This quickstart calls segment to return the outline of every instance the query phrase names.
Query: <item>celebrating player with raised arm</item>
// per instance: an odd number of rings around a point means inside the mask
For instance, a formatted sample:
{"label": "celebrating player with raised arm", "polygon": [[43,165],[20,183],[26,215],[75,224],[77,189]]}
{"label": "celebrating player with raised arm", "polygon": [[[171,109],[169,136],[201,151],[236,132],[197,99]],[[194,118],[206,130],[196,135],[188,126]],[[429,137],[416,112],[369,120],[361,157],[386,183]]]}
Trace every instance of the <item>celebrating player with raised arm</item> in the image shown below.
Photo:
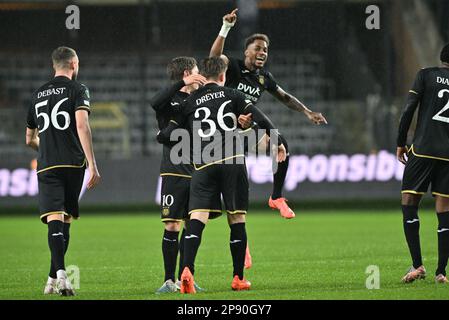
{"label": "celebrating player with raised arm", "polygon": [[194,262],[201,240],[203,230],[210,217],[220,215],[222,211],[221,202],[221,195],[224,202],[230,228],[230,246],[233,262],[233,280],[231,286],[233,290],[248,290],[251,285],[243,276],[245,253],[247,241],[245,222],[245,217],[248,207],[248,181],[242,146],[237,131],[237,116],[250,113],[262,129],[268,130],[271,135],[270,143],[274,144],[277,151],[277,158],[279,162],[285,161],[286,151],[273,125],[269,119],[237,90],[223,87],[225,80],[226,64],[220,57],[211,57],[202,61],[200,69],[201,74],[207,79],[206,85],[196,91],[182,104],[180,113],[158,135],[158,142],[170,143],[170,136],[176,129],[185,127],[192,141],[180,141],[187,144],[195,169],[191,178],[189,211],[190,221],[187,227],[185,239],[184,268],[181,278],[181,293],[195,293],[194,278]]}
{"label": "celebrating player with raised arm", "polygon": [[[223,17],[223,24],[218,36],[214,42],[210,51],[210,56],[221,56],[228,65],[225,86],[237,89],[245,94],[248,99],[256,104],[264,90],[266,90],[280,101],[286,106],[292,110],[304,113],[313,123],[318,125],[327,122],[321,113],[314,112],[309,109],[295,97],[284,90],[277,84],[271,73],[263,69],[268,57],[269,38],[263,34],[254,34],[246,39],[244,55],[244,60],[240,60],[223,55],[223,51],[225,40],[229,31],[234,25],[237,19],[237,8]],[[277,172],[274,175],[273,191],[269,201],[269,206],[273,209],[278,209],[282,217],[289,219],[294,218],[295,214],[288,206],[285,199],[282,195],[282,191],[287,173],[289,161],[287,155],[287,160],[279,164]],[[287,150],[288,156],[288,146],[285,138],[281,136],[283,143]]]}
{"label": "celebrating player with raised arm", "polygon": [[91,189],[99,182],[100,176],[97,167],[92,144],[92,138],[88,118],[90,111],[90,97],[87,87],[76,81],[79,68],[79,61],[76,53],[73,49],[66,47],[59,47],[53,51],[52,58],[55,75],[53,79],[42,86],[34,92],[28,114],[26,134],[26,144],[38,152],[38,163],[37,167],[39,196],[39,207],[41,222],[48,224],[48,242],[51,254],[51,262],[49,277],[44,290],[44,294],[58,293],[64,296],[71,296],[75,294],[65,271],[64,257],[69,245],[69,232],[72,219],[77,219],[79,215],[78,201],[83,182],[86,164],[91,174],[86,188]]}
{"label": "celebrating player with raised arm", "polygon": [[[440,283],[449,283],[445,273],[449,255],[449,119],[447,111],[449,107],[449,44],[442,49],[440,57],[443,66],[422,69],[418,73],[412,88],[409,93],[406,105],[400,121],[397,143],[397,157],[400,162],[406,164],[402,184],[402,200],[403,226],[406,239],[412,259],[412,266],[401,281],[408,283],[418,279],[425,279],[426,273],[422,259],[419,233],[420,223],[418,215],[418,207],[421,199],[431,184],[431,192],[434,197],[438,221],[438,265],[435,275],[435,282]],[[411,148],[406,148],[407,135],[413,116],[419,104],[419,108],[416,129]]]}
{"label": "celebrating player with raised arm", "polygon": [[[178,250],[180,254],[179,280],[181,275],[184,246],[185,226],[178,242],[178,238],[182,220],[187,224],[190,183],[193,168],[191,164],[187,163],[174,164],[170,157],[171,148],[170,144],[164,144],[160,170],[160,174],[162,178],[161,197],[161,219],[165,226],[162,242],[162,246],[165,274],[164,284],[155,292],[159,294],[176,292],[178,288],[175,278],[175,273]],[[151,99],[150,104],[155,111],[159,129],[165,128],[171,119],[179,113],[181,104],[190,94],[207,80],[199,74],[196,60],[192,57],[181,56],[171,60],[167,67],[167,73],[173,84],[167,88],[159,92]],[[196,290],[202,290],[197,285]]]}

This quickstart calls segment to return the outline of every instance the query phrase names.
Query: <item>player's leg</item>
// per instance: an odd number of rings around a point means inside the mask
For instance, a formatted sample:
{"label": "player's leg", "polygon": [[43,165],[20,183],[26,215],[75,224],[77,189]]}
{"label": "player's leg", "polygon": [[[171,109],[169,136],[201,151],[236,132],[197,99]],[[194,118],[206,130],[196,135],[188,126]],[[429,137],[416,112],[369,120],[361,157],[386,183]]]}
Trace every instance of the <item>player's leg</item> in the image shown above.
{"label": "player's leg", "polygon": [[449,282],[446,276],[446,269],[449,256],[449,193],[447,196],[437,195],[435,196],[436,204],[436,209],[438,221],[438,266],[435,274],[436,278],[435,279],[437,283],[449,283]]}
{"label": "player's leg", "polygon": [[162,237],[162,250],[164,265],[165,276],[163,285],[156,291],[157,294],[175,292],[177,291],[175,274],[177,258],[179,250],[179,235],[183,219],[187,216],[187,211],[186,207],[188,203],[190,178],[167,175],[162,177],[161,196],[161,219],[164,224],[164,231]]}
{"label": "player's leg", "polygon": [[189,218],[184,239],[184,244],[183,271],[181,275],[181,293],[196,293],[193,276],[195,272],[195,261],[198,250],[201,243],[202,234],[211,212],[221,212],[221,204],[219,201],[219,191],[217,183],[217,165],[213,165],[194,172],[192,176],[190,187],[189,208]]}
{"label": "player's leg", "polygon": [[[249,185],[245,164],[230,164],[221,166],[221,191],[227,212],[228,223],[230,227],[230,247],[233,263],[233,280],[231,286],[233,290],[248,290],[252,284],[244,278],[244,267],[247,244],[246,221],[246,213],[248,209]],[[234,188],[229,188],[230,184]]]}
{"label": "player's leg", "polygon": [[196,256],[200,245],[203,231],[208,221],[209,215],[209,211],[195,211],[190,214],[190,220],[186,230],[185,240],[184,247],[183,270],[180,278],[181,284],[180,293],[196,293],[193,276],[195,271],[194,267],[195,263]]}
{"label": "player's leg", "polygon": [[295,214],[292,209],[288,206],[287,201],[282,195],[282,191],[285,181],[288,169],[289,163],[289,151],[287,142],[284,137],[280,136],[280,138],[287,151],[287,156],[284,162],[277,163],[277,169],[273,177],[273,189],[272,194],[269,200],[269,205],[272,209],[276,209],[280,211],[281,216],[287,219],[295,218]]}
{"label": "player's leg", "polygon": [[65,185],[62,170],[58,169],[53,169],[38,174],[39,202],[40,217],[42,222],[46,223],[48,228],[48,243],[51,255],[51,260],[50,265],[54,265],[55,273],[51,273],[48,278],[47,283],[44,290],[44,294],[59,293],[63,295],[68,295],[65,284],[67,277],[65,270],[64,250],[64,215],[67,215],[65,211],[64,201],[65,195],[64,191]]}
{"label": "player's leg", "polygon": [[438,228],[437,232],[438,240],[438,266],[435,275],[436,275],[435,280],[438,283],[449,283],[449,282],[446,276],[446,271],[449,255],[449,163],[444,161],[436,161],[436,165],[432,181],[432,193],[435,198],[437,216],[438,220]]}
{"label": "player's leg", "polygon": [[412,282],[417,279],[424,279],[427,274],[423,265],[419,234],[420,224],[418,212],[420,200],[427,190],[430,183],[430,179],[432,172],[433,164],[431,160],[410,155],[404,171],[402,186],[402,197],[401,204],[403,215],[403,227],[406,240],[412,260],[412,266],[401,280],[406,283]]}

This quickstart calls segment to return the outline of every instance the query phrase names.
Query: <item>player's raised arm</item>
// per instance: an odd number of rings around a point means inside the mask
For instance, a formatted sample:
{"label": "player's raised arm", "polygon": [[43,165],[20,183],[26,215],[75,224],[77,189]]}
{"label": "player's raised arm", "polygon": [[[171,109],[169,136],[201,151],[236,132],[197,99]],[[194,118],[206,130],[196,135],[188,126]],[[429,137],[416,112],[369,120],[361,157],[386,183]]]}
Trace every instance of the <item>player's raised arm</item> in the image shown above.
{"label": "player's raised arm", "polygon": [[405,154],[407,153],[406,145],[407,135],[416,109],[420,101],[423,88],[423,80],[422,69],[417,75],[412,89],[409,92],[406,104],[400,120],[397,139],[397,158],[401,163],[406,164]]}
{"label": "player's raised arm", "polygon": [[225,40],[230,29],[235,25],[237,18],[236,11],[237,13],[238,9],[234,9],[231,13],[227,14],[223,17],[223,24],[220,31],[211,48],[209,56],[212,57],[217,56],[221,56],[223,60],[224,59],[226,63],[228,63],[228,59],[223,53],[224,46]]}
{"label": "player's raised arm", "polygon": [[90,127],[88,119],[88,110],[82,108],[78,108],[75,114],[76,120],[77,130],[81,145],[88,162],[90,177],[87,186],[88,190],[92,188],[99,183],[100,179],[100,174],[99,174],[94,154],[92,140],[92,136]]}
{"label": "player's raised arm", "polygon": [[324,116],[320,113],[314,112],[305,106],[304,104],[291,94],[283,90],[281,87],[277,86],[276,90],[271,91],[269,92],[286,106],[291,109],[295,111],[302,112],[307,116],[307,118],[315,124],[319,125],[323,123],[327,125],[327,121]]}

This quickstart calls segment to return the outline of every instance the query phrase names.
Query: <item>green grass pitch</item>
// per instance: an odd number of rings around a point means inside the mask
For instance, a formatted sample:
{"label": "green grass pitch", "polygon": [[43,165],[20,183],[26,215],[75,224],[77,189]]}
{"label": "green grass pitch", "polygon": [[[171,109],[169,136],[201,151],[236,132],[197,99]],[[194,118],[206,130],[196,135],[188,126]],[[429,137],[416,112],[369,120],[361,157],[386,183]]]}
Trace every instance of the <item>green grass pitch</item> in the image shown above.
{"label": "green grass pitch", "polygon": [[[449,299],[449,286],[435,284],[433,280],[437,257],[436,215],[428,211],[421,213],[421,237],[424,261],[428,271],[428,278],[408,285],[401,284],[400,280],[410,263],[402,229],[402,214],[398,211],[368,212],[348,211],[314,211],[298,212],[296,219],[286,221],[271,211],[267,212],[251,212],[247,218],[247,231],[254,266],[244,274],[252,283],[252,289],[247,292],[233,292],[230,288],[232,277],[232,262],[229,247],[229,230],[225,217],[210,221],[204,232],[201,246],[196,261],[196,281],[208,291],[190,296],[178,294],[157,295],[153,292],[163,283],[163,267],[161,249],[161,238],[163,226],[156,214],[140,214],[128,213],[108,215],[91,215],[84,213],[79,221],[75,221],[71,231],[70,247],[66,259],[66,265],[77,265],[80,270],[80,288],[72,299],[282,299]],[[64,299],[57,296],[46,297],[42,293],[48,272],[49,251],[47,245],[47,229],[36,216],[2,216],[0,220],[0,299]],[[378,265],[380,272],[380,290],[367,290],[365,284],[368,275],[364,272],[368,265]]]}

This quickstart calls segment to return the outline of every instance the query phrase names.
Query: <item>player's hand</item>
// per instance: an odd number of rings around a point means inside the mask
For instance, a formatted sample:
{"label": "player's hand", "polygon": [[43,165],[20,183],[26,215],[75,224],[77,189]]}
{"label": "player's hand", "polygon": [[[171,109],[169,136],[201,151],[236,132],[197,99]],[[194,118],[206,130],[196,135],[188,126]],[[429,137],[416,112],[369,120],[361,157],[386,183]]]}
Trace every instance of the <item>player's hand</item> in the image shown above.
{"label": "player's hand", "polygon": [[320,113],[315,112],[311,111],[305,111],[305,113],[309,120],[313,122],[314,124],[319,125],[325,123],[323,124],[327,124],[328,123],[324,116]]}
{"label": "player's hand", "polygon": [[223,16],[223,22],[227,22],[232,25],[233,27],[237,19],[236,11],[237,13],[238,9],[236,8],[230,13]]}
{"label": "player's hand", "polygon": [[243,115],[243,114],[239,116],[238,121],[239,125],[244,129],[247,129],[251,127],[252,121],[252,114],[250,113],[246,115]]}
{"label": "player's hand", "polygon": [[396,156],[397,156],[397,160],[405,165],[407,161],[406,157],[407,153],[407,148],[405,147],[397,147]]}
{"label": "player's hand", "polygon": [[89,168],[90,176],[89,180],[87,184],[87,189],[91,189],[95,187],[100,181],[101,177],[98,170],[96,166],[90,166]]}
{"label": "player's hand", "polygon": [[192,85],[193,84],[197,84],[201,86],[203,86],[206,82],[207,81],[205,77],[199,74],[193,74],[184,78],[183,80],[186,86]]}
{"label": "player's hand", "polygon": [[286,160],[287,154],[285,146],[282,144],[278,146],[276,152],[276,160],[279,164],[279,162],[284,162]]}

